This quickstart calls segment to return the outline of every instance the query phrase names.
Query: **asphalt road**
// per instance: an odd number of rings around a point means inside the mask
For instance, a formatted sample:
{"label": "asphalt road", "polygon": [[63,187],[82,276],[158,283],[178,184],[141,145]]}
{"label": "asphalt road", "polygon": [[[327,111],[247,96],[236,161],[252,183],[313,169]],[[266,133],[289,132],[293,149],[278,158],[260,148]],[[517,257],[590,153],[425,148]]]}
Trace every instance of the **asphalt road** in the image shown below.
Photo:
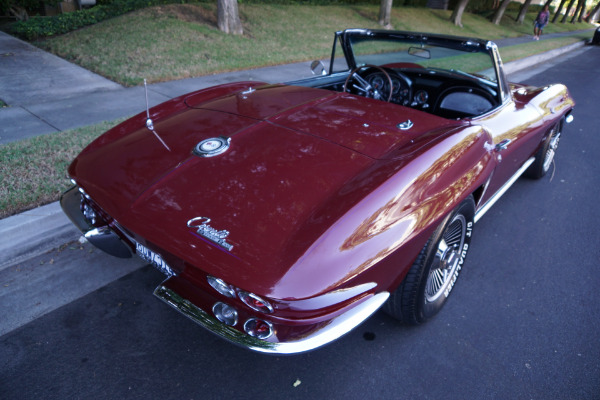
{"label": "asphalt road", "polygon": [[[563,133],[553,171],[541,181],[519,180],[476,226],[471,251],[456,288],[443,311],[429,323],[419,327],[404,327],[380,312],[342,339],[318,350],[297,356],[279,357],[256,354],[233,346],[199,328],[152,296],[152,291],[162,280],[161,274],[147,265],[0,337],[0,399],[244,399],[248,398],[297,399],[600,399],[600,230],[600,211],[597,202],[600,197],[600,139],[598,135],[600,94],[600,47],[588,47],[542,71],[530,71],[517,77],[532,85],[566,82],[577,102],[574,121]],[[38,268],[58,268],[76,257],[64,250],[33,259],[18,267],[30,272]],[[102,268],[121,268],[120,260],[107,258]],[[83,285],[86,275],[72,279],[72,285]],[[55,282],[47,281],[49,294]],[[2,313],[12,312],[3,306]],[[81,266],[88,262],[82,257]]]}

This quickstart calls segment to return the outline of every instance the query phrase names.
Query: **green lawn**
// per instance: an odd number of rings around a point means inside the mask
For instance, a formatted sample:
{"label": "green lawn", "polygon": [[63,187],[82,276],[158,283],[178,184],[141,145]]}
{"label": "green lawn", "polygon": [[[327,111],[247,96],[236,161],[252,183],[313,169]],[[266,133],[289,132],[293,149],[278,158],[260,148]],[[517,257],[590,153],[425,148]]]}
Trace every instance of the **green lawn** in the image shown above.
{"label": "green lawn", "polygon": [[[334,31],[350,27],[377,28],[378,7],[370,5],[356,6],[304,6],[296,5],[240,4],[240,12],[245,31],[242,37],[222,34],[216,27],[216,5],[211,3],[175,4],[139,10],[77,31],[38,43],[41,47],[121,84],[133,86],[141,84],[145,77],[150,83],[228,71],[329,57]],[[507,15],[500,26],[494,25],[481,15],[464,14],[462,29],[449,22],[451,12],[420,8],[398,7],[393,10],[392,23],[395,29],[468,36],[487,39],[496,39],[531,34],[534,15],[529,15],[523,25],[514,23],[514,15]],[[546,32],[587,29],[593,26],[586,24],[567,24],[550,24]]]}
{"label": "green lawn", "polygon": [[117,123],[117,121],[104,123],[57,133],[44,135],[0,146],[0,219],[29,209],[53,202],[58,200],[61,193],[71,185],[66,171],[70,163],[83,148],[94,139]]}

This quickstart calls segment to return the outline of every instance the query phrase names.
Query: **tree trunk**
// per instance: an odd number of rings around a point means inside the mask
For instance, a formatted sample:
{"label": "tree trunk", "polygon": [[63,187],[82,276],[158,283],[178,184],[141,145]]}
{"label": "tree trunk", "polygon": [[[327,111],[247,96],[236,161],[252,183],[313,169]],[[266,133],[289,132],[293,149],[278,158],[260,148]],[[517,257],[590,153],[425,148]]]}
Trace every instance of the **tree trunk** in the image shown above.
{"label": "tree trunk", "polygon": [[560,22],[561,23],[565,23],[571,10],[573,5],[575,1],[576,0],[570,0],[569,4],[565,13],[563,17]]}
{"label": "tree trunk", "polygon": [[463,14],[469,1],[470,0],[460,0],[457,5],[456,5],[450,18],[451,21],[456,25],[461,27],[463,26],[461,21],[462,17]]}
{"label": "tree trunk", "polygon": [[9,15],[11,15],[18,21],[27,21],[29,18],[28,14],[25,8],[20,6],[15,5],[11,5],[8,10],[9,11]]}
{"label": "tree trunk", "polygon": [[243,28],[239,16],[237,0],[217,0],[217,13],[218,27],[222,32],[240,35],[243,34]]}
{"label": "tree trunk", "polygon": [[571,24],[575,23],[576,20],[578,15],[580,12],[581,8],[585,8],[585,0],[578,0],[577,4],[573,17],[572,17],[570,22]]}
{"label": "tree trunk", "polygon": [[598,1],[598,2],[594,8],[588,15],[588,16],[585,20],[585,22],[589,23],[593,22],[592,20],[596,14],[597,14],[600,9],[600,1]]}
{"label": "tree trunk", "polygon": [[551,22],[554,23],[555,23],[559,16],[564,6],[567,1],[568,0],[561,0],[560,4],[554,15],[554,16]]}
{"label": "tree trunk", "polygon": [[391,16],[392,6],[393,0],[381,0],[380,7],[379,20],[379,24],[385,28],[390,29],[392,28],[391,21]]}
{"label": "tree trunk", "polygon": [[523,24],[528,9],[532,1],[533,0],[526,0],[521,7],[518,15],[515,21],[520,24]]}
{"label": "tree trunk", "polygon": [[577,21],[578,23],[582,23],[583,21],[583,16],[586,8],[586,4],[585,0],[584,0],[580,11],[579,14]]}
{"label": "tree trunk", "polygon": [[498,26],[506,9],[511,0],[503,0],[502,2],[494,14],[492,18],[492,23]]}

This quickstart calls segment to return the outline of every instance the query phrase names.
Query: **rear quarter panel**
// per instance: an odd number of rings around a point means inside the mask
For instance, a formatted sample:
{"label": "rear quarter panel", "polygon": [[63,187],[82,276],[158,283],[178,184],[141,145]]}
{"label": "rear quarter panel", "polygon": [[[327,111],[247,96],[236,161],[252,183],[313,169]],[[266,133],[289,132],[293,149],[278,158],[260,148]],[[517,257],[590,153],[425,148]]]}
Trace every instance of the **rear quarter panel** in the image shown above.
{"label": "rear quarter panel", "polygon": [[349,287],[371,282],[377,283],[376,291],[393,291],[405,276],[416,257],[440,222],[464,199],[484,184],[494,168],[494,159],[489,149],[489,134],[479,126],[468,126],[434,137],[425,136],[398,151],[393,160],[382,160],[346,186],[343,193],[339,193],[322,212],[327,215],[328,208],[347,209],[341,217],[332,224],[289,270],[269,295],[275,298],[305,298],[324,293],[333,289]]}

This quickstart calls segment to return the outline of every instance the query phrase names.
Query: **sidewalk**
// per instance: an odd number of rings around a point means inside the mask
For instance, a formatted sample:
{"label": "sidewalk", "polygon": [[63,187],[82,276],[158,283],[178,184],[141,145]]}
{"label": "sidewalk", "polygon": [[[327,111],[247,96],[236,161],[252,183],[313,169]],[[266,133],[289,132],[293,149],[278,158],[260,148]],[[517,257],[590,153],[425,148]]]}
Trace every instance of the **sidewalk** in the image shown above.
{"label": "sidewalk", "polygon": [[[0,108],[0,145],[44,134],[62,131],[134,115],[146,108],[144,87],[127,88],[73,64],[0,31],[0,98],[10,107]],[[153,106],[180,95],[193,91],[223,83],[245,80],[265,81],[271,83],[277,83],[311,76],[310,62],[300,63],[206,76],[149,85],[149,104]]]}
{"label": "sidewalk", "polygon": [[[34,136],[90,125],[133,115],[145,109],[146,103],[143,87],[126,88],[39,49],[0,31],[0,98],[10,106],[0,109],[0,145]],[[80,236],[79,232],[63,214],[57,202],[0,221],[0,270],[26,259],[43,253]],[[244,80],[264,81],[270,83],[285,82],[311,76],[309,62],[299,63],[199,77],[149,85],[149,101],[151,106],[192,91],[223,83]],[[505,70],[512,81],[518,82],[527,79],[512,74],[533,67],[583,46],[584,41],[567,47],[505,64]],[[495,41],[499,47],[531,42],[530,36]],[[561,36],[565,34],[544,35],[543,39]]]}

